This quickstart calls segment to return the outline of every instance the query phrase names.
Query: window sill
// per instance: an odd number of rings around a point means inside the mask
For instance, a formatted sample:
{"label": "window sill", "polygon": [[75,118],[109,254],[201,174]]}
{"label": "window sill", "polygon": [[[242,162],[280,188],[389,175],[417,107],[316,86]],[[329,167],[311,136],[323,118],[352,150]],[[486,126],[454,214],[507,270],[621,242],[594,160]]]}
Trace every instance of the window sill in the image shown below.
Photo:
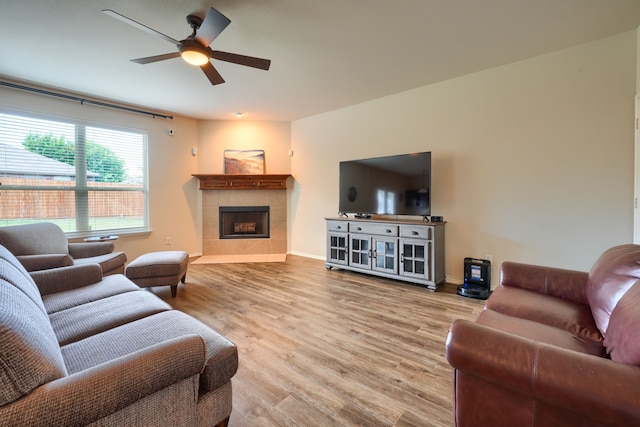
{"label": "window sill", "polygon": [[120,229],[102,230],[90,233],[86,232],[81,232],[65,233],[66,237],[71,240],[81,240],[85,239],[89,237],[99,236],[114,235],[119,237],[142,236],[146,236],[150,235],[152,231],[149,229],[138,228],[140,229]]}

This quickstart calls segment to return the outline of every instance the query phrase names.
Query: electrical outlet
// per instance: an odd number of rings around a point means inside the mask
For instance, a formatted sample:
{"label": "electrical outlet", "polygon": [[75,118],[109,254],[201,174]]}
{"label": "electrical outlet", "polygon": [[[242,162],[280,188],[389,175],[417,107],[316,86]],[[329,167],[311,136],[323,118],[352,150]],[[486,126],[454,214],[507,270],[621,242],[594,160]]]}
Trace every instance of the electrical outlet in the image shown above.
{"label": "electrical outlet", "polygon": [[171,245],[171,237],[166,237],[165,240],[165,244],[167,245]]}

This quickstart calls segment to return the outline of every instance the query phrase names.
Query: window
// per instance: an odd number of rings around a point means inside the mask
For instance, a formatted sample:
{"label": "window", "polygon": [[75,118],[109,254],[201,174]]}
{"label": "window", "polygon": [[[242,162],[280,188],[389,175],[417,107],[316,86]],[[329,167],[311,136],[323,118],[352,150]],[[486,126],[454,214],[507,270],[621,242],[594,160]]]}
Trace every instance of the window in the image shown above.
{"label": "window", "polygon": [[387,191],[382,189],[378,189],[376,193],[377,202],[376,213],[379,214],[391,214],[397,211],[395,204],[395,192]]}
{"label": "window", "polygon": [[109,234],[148,231],[147,136],[144,132],[119,129],[54,118],[20,115],[0,110],[0,226],[46,221],[56,223],[70,236]]}

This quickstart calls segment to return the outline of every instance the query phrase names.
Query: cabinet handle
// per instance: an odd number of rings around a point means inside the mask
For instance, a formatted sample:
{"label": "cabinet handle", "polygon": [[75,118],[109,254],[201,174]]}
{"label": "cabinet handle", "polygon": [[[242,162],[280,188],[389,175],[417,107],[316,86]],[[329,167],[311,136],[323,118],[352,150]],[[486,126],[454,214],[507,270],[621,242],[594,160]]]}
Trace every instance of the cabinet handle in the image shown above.
{"label": "cabinet handle", "polygon": [[341,228],[341,226],[336,226],[336,229],[340,230]]}
{"label": "cabinet handle", "polygon": [[392,233],[392,230],[388,229],[386,229],[387,234],[388,233]]}
{"label": "cabinet handle", "polygon": [[416,231],[412,231],[411,234],[413,235],[417,235],[420,234]]}
{"label": "cabinet handle", "polygon": [[360,231],[363,229],[360,227],[356,227],[356,231]]}

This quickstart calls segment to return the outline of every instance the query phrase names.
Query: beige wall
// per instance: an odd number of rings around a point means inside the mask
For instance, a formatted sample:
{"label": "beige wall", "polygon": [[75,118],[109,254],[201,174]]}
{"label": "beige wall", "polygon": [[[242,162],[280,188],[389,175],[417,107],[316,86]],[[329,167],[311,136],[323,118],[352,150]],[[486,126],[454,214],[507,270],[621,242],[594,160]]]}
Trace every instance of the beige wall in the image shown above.
{"label": "beige wall", "polygon": [[229,149],[240,150],[261,149],[265,151],[265,174],[289,174],[291,170],[290,158],[288,154],[291,140],[291,124],[287,122],[277,122],[234,120],[230,121],[200,121],[198,127],[199,140],[198,165],[198,171],[202,174],[224,174],[224,150]]}
{"label": "beige wall", "polygon": [[[132,259],[145,251],[182,248],[192,254],[201,254],[201,195],[192,173],[223,173],[223,149],[265,149],[267,174],[293,174],[292,188],[288,190],[288,252],[322,259],[325,255],[325,217],[336,215],[338,198],[338,164],[340,160],[431,150],[433,154],[433,214],[446,217],[446,275],[452,282],[462,278],[463,257],[493,255],[495,285],[498,264],[506,259],[586,270],[606,247],[633,240],[634,97],[640,76],[636,70],[638,33],[634,31],[558,52],[469,75],[294,122],[200,121],[178,117],[171,121],[70,102],[0,87],[0,106],[146,130],[149,134],[151,234],[146,236],[122,236],[116,245]],[[164,245],[165,237],[172,237],[172,246]],[[191,154],[192,147],[198,147],[197,157]]]}
{"label": "beige wall", "polygon": [[640,94],[640,27],[636,32],[637,37],[636,50],[636,77],[637,75],[636,82],[636,94]]}
{"label": "beige wall", "polygon": [[[124,112],[111,109],[73,102],[13,89],[0,87],[0,107],[84,120],[88,122],[144,130],[148,131],[149,172],[150,198],[149,196],[151,233],[143,235],[123,236],[116,242],[116,249],[125,251],[130,261],[142,253],[157,250],[184,250],[190,253],[197,253],[201,251],[199,230],[196,225],[199,212],[196,180],[191,178],[191,173],[197,172],[197,158],[191,155],[191,147],[197,145],[197,121],[177,116],[171,120]],[[165,245],[165,237],[171,237],[172,245]],[[168,129],[174,129],[174,135],[170,137]]]}
{"label": "beige wall", "polygon": [[[278,122],[231,120],[229,121],[200,121],[198,125],[198,174],[224,174],[224,151],[227,149],[242,150],[261,149],[265,151],[265,174],[291,174],[291,163],[289,153],[291,146],[291,122]],[[202,220],[200,207],[196,224],[202,237]],[[291,225],[288,221],[287,230],[287,251],[290,247],[291,235]],[[202,206],[202,195],[199,190],[198,199],[199,206]],[[291,189],[287,189],[287,200],[290,199]],[[288,183],[289,187],[293,180],[289,179]],[[201,249],[203,244],[201,239],[200,245]],[[289,202],[286,209],[290,209]],[[292,215],[288,214],[288,219]]]}
{"label": "beige wall", "polygon": [[609,246],[632,241],[634,146],[633,142],[634,98],[636,83],[636,32],[630,32],[569,49],[492,69],[297,121],[292,124],[292,173],[297,182],[292,196],[292,252],[322,258],[325,254],[324,217],[336,215],[338,199],[338,164],[340,160],[432,150],[432,213],[446,219],[446,276],[453,281],[463,279],[463,257],[493,255],[495,285],[498,264],[505,260],[540,263],[568,268],[588,269],[598,255]]}
{"label": "beige wall", "polygon": [[[636,58],[636,121],[640,115],[640,27],[637,31]],[[640,214],[636,206],[634,210],[634,237],[633,242],[640,245]],[[640,198],[640,171],[636,166],[635,170],[634,181],[634,197],[636,201]],[[640,164],[640,132],[636,126],[635,135],[635,165]]]}

